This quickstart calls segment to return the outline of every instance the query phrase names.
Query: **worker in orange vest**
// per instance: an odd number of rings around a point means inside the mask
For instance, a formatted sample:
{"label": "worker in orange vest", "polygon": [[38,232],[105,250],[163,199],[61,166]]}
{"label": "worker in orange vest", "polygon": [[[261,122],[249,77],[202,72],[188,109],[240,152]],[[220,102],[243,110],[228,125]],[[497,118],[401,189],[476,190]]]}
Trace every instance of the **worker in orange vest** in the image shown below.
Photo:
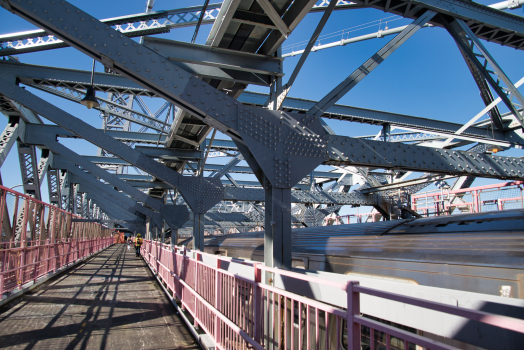
{"label": "worker in orange vest", "polygon": [[135,239],[136,257],[139,257],[140,255],[140,248],[143,242],[143,239],[142,239],[140,234],[138,232],[136,239]]}

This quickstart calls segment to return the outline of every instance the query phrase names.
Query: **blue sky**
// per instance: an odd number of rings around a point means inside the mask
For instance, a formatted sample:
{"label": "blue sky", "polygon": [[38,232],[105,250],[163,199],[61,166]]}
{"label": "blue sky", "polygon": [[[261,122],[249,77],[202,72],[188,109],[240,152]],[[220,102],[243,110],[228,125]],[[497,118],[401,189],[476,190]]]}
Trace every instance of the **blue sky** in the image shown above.
{"label": "blue sky", "polygon": [[[338,103],[435,119],[464,123],[484,107],[475,83],[450,35],[442,28],[424,28],[419,31],[343,98]],[[316,100],[320,99],[390,40],[394,36],[390,36],[311,53],[290,92],[290,96]],[[89,70],[93,62],[90,58],[71,48],[19,55],[20,60],[25,63]],[[71,3],[100,19],[144,12],[146,1],[77,1]],[[323,35],[392,16],[374,9],[334,11],[323,31]],[[524,76],[523,52],[491,43],[483,42],[488,49],[514,83]],[[69,112],[98,127],[102,125],[98,112],[38,91],[33,91],[37,95],[42,96]],[[305,18],[284,44],[286,46],[309,39],[322,15],[314,12]],[[4,34],[34,29],[32,24],[0,8],[0,34]],[[337,133],[352,136],[375,134],[380,131],[379,127],[354,123],[327,121]],[[2,169],[2,177],[5,185],[9,187],[21,183],[16,151],[12,151]],[[203,4],[204,1],[178,1],[156,0],[154,10],[165,10]],[[64,140],[65,144],[82,154],[96,154],[96,147],[80,140]],[[160,37],[183,41],[190,41],[194,27],[173,30]],[[284,71],[289,77],[300,56],[285,59]],[[203,44],[212,25],[203,25],[196,42]],[[390,28],[410,23],[411,20],[401,19],[389,23]],[[355,32],[355,36],[376,32],[377,26]],[[250,86],[247,90],[268,92],[267,88]],[[160,106],[161,102],[148,100],[153,110]],[[517,150],[510,150],[503,155],[522,156]],[[493,183],[495,180],[477,180],[476,184]],[[0,121],[0,128],[4,128],[7,120],[3,117]],[[339,38],[334,38],[320,41],[324,44]],[[484,4],[490,4],[498,1],[479,1]],[[510,13],[521,15],[522,9]],[[102,65],[97,63],[97,70],[102,71]],[[502,113],[507,110],[499,105]],[[45,183],[42,192],[47,193]]]}

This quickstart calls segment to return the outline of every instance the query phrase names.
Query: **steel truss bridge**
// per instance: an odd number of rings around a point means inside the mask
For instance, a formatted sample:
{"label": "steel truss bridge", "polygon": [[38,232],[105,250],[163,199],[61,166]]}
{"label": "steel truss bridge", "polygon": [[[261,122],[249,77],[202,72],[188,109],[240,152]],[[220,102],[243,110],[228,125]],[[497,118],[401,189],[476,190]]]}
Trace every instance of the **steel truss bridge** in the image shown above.
{"label": "steel truss bridge", "polygon": [[[521,50],[524,46],[524,18],[501,10],[518,8],[523,4],[514,1],[488,6],[462,1],[272,1],[247,2],[243,0],[163,11],[148,11],[141,14],[100,20],[67,3],[46,5],[4,0],[1,6],[42,29],[0,36],[2,82],[0,108],[9,121],[2,135],[1,162],[16,143],[25,193],[41,200],[41,182],[47,179],[50,203],[89,219],[164,239],[166,232],[174,244],[178,234],[193,234],[195,247],[201,250],[205,233],[273,227],[273,237],[266,236],[266,264],[278,267],[290,266],[289,227],[320,225],[328,215],[337,215],[342,206],[372,206],[384,220],[411,216],[410,196],[436,181],[453,178],[451,190],[467,189],[478,176],[521,181],[524,176],[521,158],[495,156],[489,149],[522,148],[522,107],[524,99],[518,89],[522,81],[513,84],[482,43],[486,40]],[[430,26],[444,27],[456,43],[474,79],[486,108],[467,123],[456,123],[336,104],[339,100],[420,29]],[[315,42],[333,11],[345,11],[371,7],[412,20],[411,24],[383,33],[395,37],[326,95],[314,101],[287,96],[310,53],[323,48]],[[91,83],[91,71],[23,64],[23,53],[56,50],[70,45],[104,65],[106,73],[96,73],[93,88],[97,90],[102,127],[98,129],[24,89],[24,85],[79,104]],[[322,17],[290,77],[284,85],[281,45],[309,12],[322,12]],[[338,135],[326,125],[326,118],[382,126],[380,134],[360,137]],[[205,45],[164,39],[157,35],[182,27],[195,27],[195,35],[203,24],[213,24]],[[96,155],[82,156],[58,141],[62,138],[81,138],[100,147]],[[147,105],[147,96],[165,101],[155,112]],[[268,87],[269,94],[245,91],[250,84]],[[226,164],[212,164],[215,155],[226,157]],[[421,179],[406,179],[414,172],[423,172]],[[332,165],[332,170],[318,170],[319,165]],[[486,125],[492,125],[491,135],[486,133]],[[57,125],[44,124],[43,117]],[[499,102],[508,112],[500,113]],[[217,131],[228,137],[215,137]]]}
{"label": "steel truss bridge", "polygon": [[[264,269],[291,268],[291,227],[319,226],[331,215],[336,218],[342,206],[372,206],[384,221],[420,215],[411,207],[412,196],[434,182],[449,183],[447,193],[466,192],[476,178],[524,181],[524,159],[498,155],[494,151],[523,148],[524,98],[518,89],[524,80],[513,82],[485,47],[487,41],[524,51],[524,18],[509,11],[523,6],[521,0],[512,0],[488,6],[465,0],[321,0],[226,0],[222,3],[153,12],[151,0],[145,13],[114,18],[96,18],[66,1],[0,0],[5,16],[19,16],[41,29],[0,35],[0,109],[9,121],[0,138],[0,167],[10,152],[18,152],[24,194],[38,201],[43,199],[41,184],[47,180],[49,202],[84,222],[97,222],[146,236],[149,262],[154,264],[170,235],[171,247],[177,244],[177,235],[192,235],[195,250],[203,251],[205,234],[264,229]],[[340,100],[420,29],[429,30],[433,27],[443,28],[455,42],[479,90],[485,108],[470,120],[451,122],[339,104]],[[393,38],[324,96],[311,100],[292,97],[292,87],[311,52],[387,35]],[[316,41],[334,11],[356,11],[369,7],[411,20],[411,24],[321,46]],[[58,52],[65,47],[73,47],[105,67],[105,74],[67,68],[24,64],[24,54],[52,50]],[[95,129],[79,115],[72,115],[30,91],[36,90],[79,104],[90,87],[96,91],[103,125]],[[282,44],[310,12],[322,13],[314,33],[300,52],[282,55]],[[380,134],[352,136],[338,134],[326,124],[327,119],[381,126]],[[23,232],[10,226],[29,214],[22,210],[3,222],[2,241],[24,241]],[[98,147],[97,154],[83,155],[59,141],[68,138],[82,139]],[[196,29],[192,42],[173,41],[160,35],[184,26]],[[289,78],[282,72],[285,56],[301,55]],[[211,26],[205,45],[195,44],[194,39],[204,23]],[[365,288],[350,285],[348,293],[375,293]],[[268,93],[249,92],[249,85],[267,88]],[[149,105],[150,97],[162,102],[156,110]],[[199,253],[190,261],[198,266]],[[175,250],[176,259],[187,259]]]}

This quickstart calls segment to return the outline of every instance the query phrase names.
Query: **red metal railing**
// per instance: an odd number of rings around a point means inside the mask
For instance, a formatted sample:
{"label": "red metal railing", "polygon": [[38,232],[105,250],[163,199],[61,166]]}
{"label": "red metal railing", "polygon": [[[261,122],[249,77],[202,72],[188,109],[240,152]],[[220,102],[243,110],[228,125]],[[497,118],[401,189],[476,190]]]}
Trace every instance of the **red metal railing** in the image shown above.
{"label": "red metal railing", "polygon": [[[369,329],[370,349],[378,348],[378,336],[381,343],[386,343],[386,349],[408,349],[410,343],[434,350],[456,348],[360,315],[360,293],[434,310],[507,329],[524,333],[524,321],[516,319],[448,305],[359,286],[358,282],[340,283],[294,272],[266,267],[258,263],[253,264],[233,261],[232,259],[199,252],[192,252],[176,246],[173,250],[167,245],[145,240],[143,247],[144,258],[172,294],[181,301],[182,307],[194,317],[194,322],[213,338],[217,349],[303,349],[342,349],[361,350],[361,328]],[[263,271],[286,278],[286,283],[313,283],[345,291],[347,296],[347,309],[340,308],[262,283]],[[231,264],[243,265],[244,273],[232,273]],[[246,268],[250,275],[245,274]]]}
{"label": "red metal railing", "polygon": [[4,187],[0,185],[0,296],[5,293],[17,288],[46,275],[113,244],[115,239],[111,237],[111,230],[97,223],[89,222],[74,222],[73,219],[82,219],[82,217]]}

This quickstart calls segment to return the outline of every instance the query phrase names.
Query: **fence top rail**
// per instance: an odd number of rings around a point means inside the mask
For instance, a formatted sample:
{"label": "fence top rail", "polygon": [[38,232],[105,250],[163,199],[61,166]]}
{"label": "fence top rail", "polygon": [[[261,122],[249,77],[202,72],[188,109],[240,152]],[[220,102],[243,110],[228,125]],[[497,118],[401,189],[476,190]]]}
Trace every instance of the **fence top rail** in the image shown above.
{"label": "fence top rail", "polygon": [[[485,186],[472,187],[463,189],[459,189],[451,191],[444,190],[444,195],[453,194],[459,194],[469,192],[486,190],[493,189],[501,189],[505,187],[520,186],[524,184],[524,181],[512,181],[514,182],[509,182],[498,184],[485,185]],[[434,190],[434,191],[430,191],[419,194],[415,194],[411,196],[413,200],[420,198],[438,196],[442,195],[441,190]],[[430,192],[435,192],[431,194]]]}
{"label": "fence top rail", "polygon": [[497,315],[481,311],[463,308],[451,305],[426,300],[414,297],[406,296],[394,293],[382,291],[375,289],[358,285],[354,285],[353,289],[355,292],[362,293],[374,296],[407,304],[445,313],[470,319],[471,320],[522,333],[524,333],[524,320],[522,320],[510,317]]}
{"label": "fence top rail", "polygon": [[[17,196],[23,198],[28,201],[31,202],[42,205],[43,206],[71,216],[72,218],[83,219],[83,217],[73,213],[67,211],[56,206],[42,201],[20,192],[18,192],[4,186],[0,185],[0,190],[4,190],[3,194],[5,194],[9,193],[15,196]],[[100,226],[104,229],[109,229],[109,227],[102,225],[98,223],[93,223]]]}
{"label": "fence top rail", "polygon": [[[347,284],[346,282],[338,282],[307,275],[292,271],[269,267],[257,262],[247,262],[230,258],[198,251],[193,251],[189,250],[185,247],[174,246],[173,248],[180,251],[191,252],[193,252],[197,254],[214,258],[218,260],[231,263],[231,262],[243,265],[256,267],[262,270],[284,276],[310,282],[321,284],[339,289],[346,290]],[[158,242],[153,242],[149,240],[144,240],[147,242],[152,242],[152,245],[161,246],[166,250],[170,251],[169,246]],[[202,263],[201,261],[191,258],[186,255],[189,259],[198,261],[198,262]]]}

